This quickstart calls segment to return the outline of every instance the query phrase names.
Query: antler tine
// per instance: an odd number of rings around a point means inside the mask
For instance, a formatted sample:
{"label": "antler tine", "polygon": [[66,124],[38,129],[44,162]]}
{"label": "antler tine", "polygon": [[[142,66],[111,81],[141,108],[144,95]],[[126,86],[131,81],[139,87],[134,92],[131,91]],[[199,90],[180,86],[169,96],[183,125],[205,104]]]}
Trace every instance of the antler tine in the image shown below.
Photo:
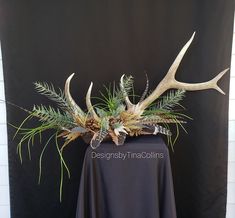
{"label": "antler tine", "polygon": [[72,97],[70,93],[70,82],[74,75],[74,73],[72,74],[68,77],[66,81],[64,90],[65,94],[65,96],[66,100],[73,112],[75,116],[79,115],[84,116],[85,114],[82,109],[78,106]]}
{"label": "antler tine", "polygon": [[195,32],[194,32],[189,40],[184,46],[179,53],[171,66],[168,71],[166,75],[167,76],[174,78],[175,78],[175,75],[180,64],[185,54],[192,42],[194,38],[195,34]]}
{"label": "antler tine", "polygon": [[128,93],[126,92],[123,79],[124,79],[125,74],[123,74],[120,79],[120,88],[123,93],[126,105],[127,105],[127,109],[129,109],[133,106],[134,106],[131,102],[128,96]]}
{"label": "antler tine", "polygon": [[134,105],[131,109],[133,111],[140,114],[141,115],[144,110],[154,101],[167,90],[172,88],[179,89],[183,89],[188,91],[192,91],[208,89],[214,89],[218,91],[223,94],[226,94],[218,87],[217,83],[222,76],[229,70],[227,69],[223,70],[223,71],[216,76],[216,77],[209,81],[201,83],[186,83],[180,82],[175,79],[175,75],[181,61],[194,38],[195,32],[194,32],[189,41],[183,47],[165,76],[152,93],[151,95],[150,95],[138,105]]}
{"label": "antler tine", "polygon": [[93,86],[93,82],[92,81],[87,92],[86,97],[86,104],[88,111],[89,112],[90,112],[93,118],[98,121],[99,120],[100,120],[93,107],[91,101],[91,91]]}
{"label": "antler tine", "polygon": [[217,83],[220,79],[229,69],[229,67],[218,74],[217,76],[210,80],[206,82],[198,83],[190,84],[192,83],[186,83],[175,81],[174,88],[187,90],[188,91],[193,91],[209,89],[214,89],[221,93],[225,95],[225,93],[217,84]]}

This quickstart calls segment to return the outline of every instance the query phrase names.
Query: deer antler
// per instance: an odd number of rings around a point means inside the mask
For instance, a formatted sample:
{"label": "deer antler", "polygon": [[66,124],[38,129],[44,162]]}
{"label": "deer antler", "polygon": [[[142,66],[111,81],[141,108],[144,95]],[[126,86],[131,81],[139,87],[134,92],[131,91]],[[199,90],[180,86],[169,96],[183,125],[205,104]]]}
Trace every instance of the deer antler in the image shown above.
{"label": "deer antler", "polygon": [[147,98],[135,105],[131,105],[128,110],[133,113],[141,115],[145,109],[168,89],[181,89],[189,91],[203,90],[208,89],[214,89],[218,91],[223,94],[226,94],[218,87],[217,83],[222,76],[230,69],[228,68],[226,69],[221,72],[214,78],[209,81],[200,83],[188,83],[180,82],[175,79],[175,75],[180,63],[188,48],[193,40],[195,33],[195,31],[192,36],[188,42],[183,47],[165,76],[155,89]]}
{"label": "deer antler", "polygon": [[93,107],[91,103],[91,91],[93,86],[93,82],[92,81],[87,92],[86,97],[86,103],[88,111],[89,112],[90,112],[93,118],[98,121],[100,120]]}
{"label": "deer antler", "polygon": [[85,114],[82,109],[78,106],[72,97],[70,93],[70,82],[72,78],[74,75],[74,73],[72,74],[68,77],[66,81],[64,90],[65,92],[65,97],[68,104],[72,110],[76,117],[77,115],[80,116],[84,116]]}

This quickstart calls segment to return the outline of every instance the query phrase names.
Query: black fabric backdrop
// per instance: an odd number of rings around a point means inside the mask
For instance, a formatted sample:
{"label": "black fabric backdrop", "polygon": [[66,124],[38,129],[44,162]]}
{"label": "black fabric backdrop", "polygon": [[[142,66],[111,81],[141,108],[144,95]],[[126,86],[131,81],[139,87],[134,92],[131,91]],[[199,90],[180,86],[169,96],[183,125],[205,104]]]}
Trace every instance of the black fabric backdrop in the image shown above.
{"label": "black fabric backdrop", "polygon": [[[84,106],[84,96],[91,80],[96,83],[92,94],[96,95],[102,84],[118,80],[122,72],[131,73],[135,78],[136,92],[141,92],[145,85],[144,69],[148,72],[152,89],[156,86],[166,72],[181,48],[196,30],[196,36],[178,71],[177,79],[187,82],[198,82],[210,79],[222,70],[230,65],[230,59],[233,24],[234,0],[188,0],[174,1],[166,0],[104,1],[85,0],[67,1],[14,1],[8,0],[1,2],[1,42],[3,59],[6,99],[26,108],[32,108],[32,104],[49,103],[49,101],[34,92],[32,81],[51,81],[55,85],[63,88],[65,79],[73,72],[77,72],[72,84],[72,94],[80,105]],[[186,125],[189,134],[182,133],[175,147],[175,153],[171,154],[178,218],[225,218],[227,170],[228,95],[224,96],[212,90],[207,91],[188,93],[186,99],[183,103],[194,120]],[[24,160],[22,166],[16,154],[16,148],[17,140],[12,141],[14,130],[8,127],[11,207],[12,218],[49,218],[56,217],[71,218],[75,216],[76,203],[82,162],[86,146],[81,141],[77,141],[69,146],[65,153],[65,157],[71,170],[72,178],[64,181],[64,189],[63,202],[59,203],[58,191],[59,187],[59,161],[54,144],[49,146],[44,156],[42,185],[37,185],[39,153],[43,145],[36,144],[32,150],[32,161],[28,161],[26,149],[24,152]],[[8,123],[19,124],[27,114],[18,109],[8,105],[7,110]],[[219,82],[224,91],[228,93],[229,87],[229,73]]]}

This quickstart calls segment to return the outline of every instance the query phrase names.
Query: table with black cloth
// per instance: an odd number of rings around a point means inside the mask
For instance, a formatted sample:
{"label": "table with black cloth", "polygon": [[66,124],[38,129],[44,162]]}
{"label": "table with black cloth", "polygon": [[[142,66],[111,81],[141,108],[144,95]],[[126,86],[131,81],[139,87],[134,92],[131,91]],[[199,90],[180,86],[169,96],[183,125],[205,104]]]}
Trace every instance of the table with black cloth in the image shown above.
{"label": "table with black cloth", "polygon": [[77,213],[76,218],[176,218],[175,204],[172,177],[168,148],[160,136],[141,136],[127,139],[123,146],[115,146],[113,142],[103,142],[100,147],[95,150],[89,147],[86,152],[83,165],[83,169],[81,177],[77,207]]}

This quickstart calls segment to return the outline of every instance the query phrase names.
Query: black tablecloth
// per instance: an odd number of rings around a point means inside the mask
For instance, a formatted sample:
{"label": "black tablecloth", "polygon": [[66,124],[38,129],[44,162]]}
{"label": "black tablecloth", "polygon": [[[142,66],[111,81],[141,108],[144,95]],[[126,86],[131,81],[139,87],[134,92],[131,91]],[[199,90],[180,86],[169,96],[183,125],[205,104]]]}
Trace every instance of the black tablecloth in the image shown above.
{"label": "black tablecloth", "polygon": [[94,150],[89,147],[86,152],[81,179],[77,207],[77,213],[76,218],[176,218],[176,214],[173,187],[171,169],[169,155],[167,147],[159,136],[142,136],[140,137],[127,139],[125,145],[116,147],[112,142],[105,142],[98,148]]}

